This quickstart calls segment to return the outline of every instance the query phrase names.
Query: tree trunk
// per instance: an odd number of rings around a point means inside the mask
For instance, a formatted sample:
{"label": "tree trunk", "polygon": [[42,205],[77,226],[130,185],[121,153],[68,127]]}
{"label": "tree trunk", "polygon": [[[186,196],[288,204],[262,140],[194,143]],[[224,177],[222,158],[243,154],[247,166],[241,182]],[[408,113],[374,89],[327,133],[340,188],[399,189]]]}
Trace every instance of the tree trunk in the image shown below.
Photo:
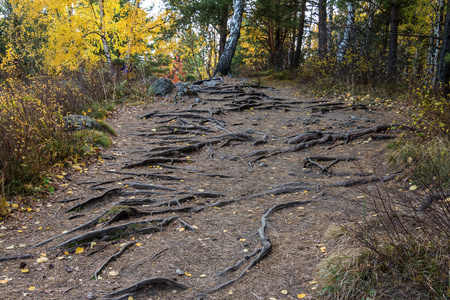
{"label": "tree trunk", "polygon": [[397,68],[398,60],[397,62],[398,40],[398,33],[399,21],[400,5],[398,0],[391,0],[390,21],[390,27],[389,46],[388,69],[388,79],[392,82],[396,82],[397,72]]}
{"label": "tree trunk", "polygon": [[225,9],[220,22],[219,29],[219,57],[222,55],[223,51],[224,51],[228,33],[227,25],[228,17],[228,9]]}
{"label": "tree trunk", "polygon": [[225,45],[224,50],[222,54],[219,59],[214,75],[218,73],[225,75],[231,75],[231,62],[236,50],[236,49],[240,35],[240,28],[241,28],[243,12],[244,8],[244,4],[243,0],[233,0],[233,6],[234,10],[233,15],[230,26],[230,35]]}
{"label": "tree trunk", "polygon": [[330,53],[332,52],[333,45],[332,40],[332,32],[333,22],[334,6],[330,3],[327,8],[328,8],[328,14],[327,33],[327,52]]}
{"label": "tree trunk", "polygon": [[327,26],[326,21],[327,17],[326,6],[326,0],[319,0],[318,4],[319,6],[319,21],[318,25],[319,37],[318,44],[319,50],[318,48],[319,57],[323,58],[326,56],[327,52]]}
{"label": "tree trunk", "polygon": [[298,31],[297,34],[296,47],[292,66],[293,68],[297,68],[299,66],[301,57],[301,49],[303,41],[303,36],[305,23],[306,9],[306,4],[307,0],[300,0],[302,1],[301,6],[301,13],[299,21]]}
{"label": "tree trunk", "polygon": [[437,83],[441,84],[444,88],[445,95],[449,93],[450,66],[446,58],[450,52],[450,1],[448,1],[447,6],[447,10],[445,19],[444,30],[442,37],[442,48],[440,53],[439,58],[437,73]]}
{"label": "tree trunk", "polygon": [[427,73],[432,79],[432,83],[435,84],[436,73],[438,62],[440,43],[439,36],[440,38],[441,33],[443,17],[444,0],[438,0],[437,5],[435,9],[435,14],[436,12],[434,23],[432,25],[429,44],[429,48],[428,52],[427,59],[428,68]]}
{"label": "tree trunk", "polygon": [[99,0],[99,4],[100,24],[100,34],[103,47],[106,59],[106,61],[110,70],[110,73],[113,74],[114,70],[112,62],[111,53],[107,42],[106,35],[105,27],[103,23],[104,21],[104,15],[103,0]]}
{"label": "tree trunk", "polygon": [[337,60],[338,62],[342,62],[344,59],[345,54],[350,38],[352,29],[355,19],[355,10],[352,2],[347,2],[347,21],[342,40],[338,47]]}

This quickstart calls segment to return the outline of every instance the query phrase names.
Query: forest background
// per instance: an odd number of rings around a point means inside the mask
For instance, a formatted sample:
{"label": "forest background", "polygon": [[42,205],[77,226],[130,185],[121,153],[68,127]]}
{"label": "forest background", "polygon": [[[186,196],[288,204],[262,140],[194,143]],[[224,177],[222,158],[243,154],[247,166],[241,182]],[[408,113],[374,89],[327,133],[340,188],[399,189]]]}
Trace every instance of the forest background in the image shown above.
{"label": "forest background", "polygon": [[[138,102],[149,98],[148,87],[156,78],[167,77],[174,83],[206,79],[214,75],[220,58],[224,52],[233,22],[232,17],[240,1],[224,0],[162,0],[162,10],[151,13],[140,0],[0,0],[0,33],[0,215],[6,217],[10,211],[8,199],[12,197],[20,199],[29,194],[33,200],[53,192],[48,178],[71,163],[98,152],[110,142],[107,134],[99,132],[65,132],[63,117],[73,113],[88,115],[100,121],[112,111],[116,105],[125,101]],[[332,98],[353,103],[367,103],[401,111],[409,120],[409,126],[414,134],[392,146],[397,154],[392,157],[395,163],[414,163],[411,172],[422,180],[423,185],[446,190],[449,184],[449,118],[450,0],[249,0],[244,2],[240,35],[231,66],[231,74],[246,76],[259,83],[284,80],[307,96]]]}

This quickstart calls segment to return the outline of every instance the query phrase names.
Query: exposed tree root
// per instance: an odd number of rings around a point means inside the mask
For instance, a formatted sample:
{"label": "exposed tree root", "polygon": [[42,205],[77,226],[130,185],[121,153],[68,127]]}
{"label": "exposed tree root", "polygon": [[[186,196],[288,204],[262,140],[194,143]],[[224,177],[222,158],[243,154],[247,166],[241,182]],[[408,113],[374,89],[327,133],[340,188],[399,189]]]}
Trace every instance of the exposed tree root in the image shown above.
{"label": "exposed tree root", "polygon": [[[356,160],[356,158],[350,157],[337,157],[339,158],[332,157],[328,157],[319,156],[315,157],[308,157],[303,160],[303,168],[305,168],[309,166],[309,165],[313,165],[318,167],[321,169],[320,173],[326,173],[324,172],[330,173],[329,168],[334,165],[338,163],[340,161],[351,161]],[[327,166],[323,166],[318,163],[317,161],[331,161]]]}
{"label": "exposed tree root", "polygon": [[[146,279],[126,288],[108,294],[103,297],[109,299],[119,296],[124,296],[129,297],[136,294],[138,292],[143,289],[149,288],[155,285],[164,285],[165,287],[174,288],[185,290],[189,288],[189,287],[183,284],[167,278],[157,277]],[[117,299],[125,299],[121,297]]]}
{"label": "exposed tree root", "polygon": [[189,161],[186,159],[173,158],[159,157],[153,157],[137,162],[131,162],[122,167],[122,169],[127,169],[134,168],[142,166],[156,165],[160,165],[162,163],[171,163],[169,164],[178,163],[185,163]]}
{"label": "exposed tree root", "polygon": [[432,205],[433,201],[436,201],[443,200],[450,196],[450,191],[448,190],[444,191],[442,191],[434,192],[426,196],[422,203],[417,207],[418,212],[419,211],[423,211],[427,209]]}
{"label": "exposed tree root", "polygon": [[[272,246],[269,236],[266,233],[267,222],[267,218],[274,212],[282,209],[291,207],[310,203],[312,201],[295,201],[291,202],[279,204],[272,207],[261,217],[261,225],[258,230],[258,234],[261,242],[261,247],[255,250],[251,255],[256,257],[252,259],[244,270],[235,278],[205,291],[201,293],[196,295],[194,298],[201,299],[207,295],[214,293],[220,290],[233,284],[244,277],[248,272],[250,270],[263,259],[264,259],[271,250]],[[221,271],[228,273],[238,268],[236,264],[224,270],[230,269],[230,271]]]}
{"label": "exposed tree root", "polygon": [[103,200],[108,197],[110,197],[118,194],[123,190],[120,188],[114,188],[106,191],[101,195],[94,197],[88,199],[83,202],[73,206],[64,212],[65,213],[73,211],[79,211],[83,209],[88,206],[90,206],[96,204],[96,202]]}
{"label": "exposed tree root", "polygon": [[5,261],[17,260],[22,259],[31,259],[35,257],[29,254],[24,254],[22,255],[10,256],[0,257],[0,262]]}
{"label": "exposed tree root", "polygon": [[137,243],[136,241],[132,241],[134,242],[130,242],[123,246],[119,251],[108,258],[94,273],[94,277],[97,282],[98,279],[98,274],[106,267],[109,262],[116,260],[124,253],[126,249],[133,245]]}

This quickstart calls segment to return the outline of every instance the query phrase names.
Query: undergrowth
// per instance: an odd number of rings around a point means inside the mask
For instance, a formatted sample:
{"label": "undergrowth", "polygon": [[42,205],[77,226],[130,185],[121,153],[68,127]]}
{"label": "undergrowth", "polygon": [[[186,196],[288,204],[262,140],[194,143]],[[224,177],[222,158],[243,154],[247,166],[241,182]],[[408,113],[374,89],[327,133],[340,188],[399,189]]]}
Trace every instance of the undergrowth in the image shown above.
{"label": "undergrowth", "polygon": [[9,196],[36,192],[35,186],[43,185],[44,175],[53,165],[73,157],[81,157],[96,152],[97,148],[110,146],[111,140],[107,134],[95,131],[83,131],[75,132],[65,131],[63,117],[69,114],[82,114],[94,117],[108,135],[115,135],[114,129],[109,126],[103,121],[115,107],[116,103],[123,102],[126,97],[133,99],[142,98],[145,92],[145,87],[137,80],[128,80],[118,72],[113,76],[101,68],[94,68],[84,69],[51,76],[47,75],[27,77],[8,76],[0,84],[0,169],[1,187],[0,218],[5,215],[4,203]]}
{"label": "undergrowth", "polygon": [[[373,190],[365,190],[364,202],[365,206],[364,215],[346,229],[346,234],[351,235],[353,243],[359,245],[358,249],[348,248],[342,252],[337,251],[318,266],[321,286],[320,299],[450,299],[450,226],[450,199],[435,201],[431,207],[423,212],[416,210],[428,195],[445,194],[450,188],[450,140],[448,136],[450,128],[450,95],[442,95],[438,89],[424,84],[426,78],[412,77],[397,78],[395,85],[387,84],[383,74],[377,66],[379,62],[361,59],[354,59],[350,54],[341,64],[332,56],[326,59],[312,59],[293,72],[298,84],[299,93],[309,92],[312,97],[379,105],[386,109],[395,111],[407,120],[405,135],[398,141],[389,144],[389,160],[396,169],[404,169],[403,178],[407,185],[402,189],[389,187],[388,184],[379,185]],[[289,80],[292,76],[283,76]]]}

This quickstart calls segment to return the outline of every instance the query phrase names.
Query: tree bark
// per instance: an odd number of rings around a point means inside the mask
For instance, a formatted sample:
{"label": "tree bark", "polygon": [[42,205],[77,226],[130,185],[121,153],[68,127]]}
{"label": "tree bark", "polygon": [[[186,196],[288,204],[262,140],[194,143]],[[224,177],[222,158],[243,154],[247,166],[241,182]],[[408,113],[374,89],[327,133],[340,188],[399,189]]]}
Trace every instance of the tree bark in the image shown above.
{"label": "tree bark", "polygon": [[390,4],[391,5],[390,12],[390,27],[389,46],[388,69],[388,79],[392,82],[396,82],[398,63],[397,55],[398,49],[398,30],[399,24],[400,4],[398,0],[392,0]]}
{"label": "tree bark", "polygon": [[230,29],[230,35],[225,45],[224,50],[222,54],[219,59],[214,75],[218,73],[225,75],[231,75],[231,62],[236,50],[236,49],[240,35],[240,28],[241,28],[243,12],[244,8],[244,4],[243,0],[233,0],[233,6],[234,10],[233,15],[231,22]]}
{"label": "tree bark", "polygon": [[326,21],[327,17],[326,4],[326,0],[319,0],[318,4],[319,6],[319,21],[318,25],[319,37],[318,44],[319,50],[318,48],[319,57],[323,58],[326,56],[327,52],[327,26]]}
{"label": "tree bark", "polygon": [[337,60],[338,62],[342,62],[344,59],[345,54],[350,38],[352,29],[355,19],[355,10],[352,2],[347,2],[347,20],[346,27],[344,31],[343,39],[342,40],[338,47]]}
{"label": "tree bark", "polygon": [[450,66],[445,57],[450,53],[450,0],[447,4],[447,9],[444,26],[444,30],[442,38],[442,48],[440,53],[439,58],[437,73],[437,83],[443,86],[446,94],[450,91],[449,85],[450,73]]}
{"label": "tree bark", "polygon": [[303,41],[304,28],[305,24],[306,8],[306,4],[307,0],[301,0],[301,12],[299,22],[298,30],[297,34],[296,47],[293,61],[292,68],[296,68],[299,66],[301,57],[301,49]]}
{"label": "tree bark", "polygon": [[108,43],[106,37],[106,32],[104,24],[104,13],[103,0],[99,0],[99,4],[100,24],[100,35],[107,63],[110,70],[110,73],[113,74],[114,70],[112,62],[111,54]]}
{"label": "tree bark", "polygon": [[222,55],[223,51],[224,51],[228,33],[227,27],[228,15],[228,9],[224,9],[224,15],[223,13],[219,28],[219,57]]}
{"label": "tree bark", "polygon": [[435,11],[435,19],[433,24],[432,24],[429,44],[429,48],[427,58],[428,69],[427,71],[428,75],[431,75],[433,85],[435,82],[439,55],[440,41],[441,30],[442,28],[443,16],[444,0],[438,0],[436,4]]}

